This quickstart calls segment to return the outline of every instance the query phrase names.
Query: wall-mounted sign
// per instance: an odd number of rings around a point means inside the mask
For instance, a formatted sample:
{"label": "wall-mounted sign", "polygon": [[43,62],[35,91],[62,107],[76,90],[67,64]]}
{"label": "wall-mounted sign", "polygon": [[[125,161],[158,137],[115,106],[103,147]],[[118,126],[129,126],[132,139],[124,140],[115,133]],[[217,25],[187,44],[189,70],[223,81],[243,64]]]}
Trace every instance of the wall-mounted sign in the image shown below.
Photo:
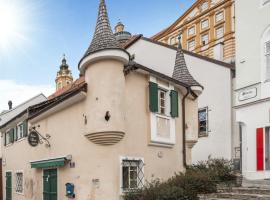
{"label": "wall-mounted sign", "polygon": [[254,98],[257,96],[257,88],[250,88],[239,92],[238,100],[241,101],[243,101]]}
{"label": "wall-mounted sign", "polygon": [[40,140],[38,133],[34,131],[33,131],[31,132],[30,132],[28,136],[28,140],[29,144],[33,147],[35,147],[39,144]]}

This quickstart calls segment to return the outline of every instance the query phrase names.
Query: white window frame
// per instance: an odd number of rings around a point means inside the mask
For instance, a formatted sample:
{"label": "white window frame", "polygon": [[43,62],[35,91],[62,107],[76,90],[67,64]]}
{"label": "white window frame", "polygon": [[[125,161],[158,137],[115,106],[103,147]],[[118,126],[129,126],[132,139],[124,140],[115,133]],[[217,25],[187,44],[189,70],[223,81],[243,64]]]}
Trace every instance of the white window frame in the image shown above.
{"label": "white window frame", "polygon": [[[142,183],[144,186],[145,182],[144,167],[144,159],[143,157],[139,157],[125,156],[120,156],[120,194],[121,196],[125,194],[125,192],[127,191],[123,190],[122,185],[123,187],[123,174],[122,163],[124,160],[135,161],[142,161],[143,163],[143,165],[142,172],[144,176],[143,177]],[[141,187],[137,188],[140,189],[140,188]]]}
{"label": "white window frame", "polygon": [[[215,31],[215,36],[217,40],[223,38],[224,36],[225,30],[224,30],[224,26],[220,26],[216,28]],[[223,31],[223,33],[221,37],[218,37],[218,33],[216,32],[220,29],[222,29]]]}
{"label": "white window frame", "polygon": [[[12,144],[10,140],[10,132],[9,131],[13,128],[10,128],[5,131],[5,134],[4,141],[5,139],[4,144],[6,144],[6,146],[8,146]],[[8,134],[9,142],[10,143],[7,143],[7,136]]]}
{"label": "white window frame", "polygon": [[[187,43],[188,47],[188,51],[194,51],[196,48],[196,43],[195,39],[188,41],[188,45]],[[190,49],[190,43],[194,43],[194,48],[192,49]]]}
{"label": "white window frame", "polygon": [[[151,144],[158,145],[168,145],[170,146],[175,145],[176,140],[175,135],[176,135],[175,124],[176,123],[175,119],[170,116],[160,115],[161,114],[151,112],[150,114],[151,130]],[[158,117],[170,120],[170,137],[168,138],[163,138],[157,135],[157,117]],[[174,86],[170,84],[169,83],[169,87],[164,85],[161,85],[159,82],[158,86],[166,89],[169,91],[174,90]],[[150,81],[154,83],[157,83],[157,79],[155,77],[151,76],[150,77]],[[168,101],[169,105],[169,109],[170,107],[170,100]]]}
{"label": "white window frame", "polygon": [[[202,34],[201,37],[201,42],[202,46],[205,46],[209,44],[209,33],[205,33],[207,34]],[[203,37],[206,36],[207,36],[207,43],[203,44],[203,40],[204,42]]]}
{"label": "white window frame", "polygon": [[[194,26],[196,25],[192,26],[189,28],[188,29],[188,36],[192,36],[196,35],[196,26]],[[191,30],[194,29],[194,33],[190,33],[190,29]]]}
{"label": "white window frame", "polygon": [[209,10],[209,5],[208,0],[206,0],[203,4],[202,2],[201,9],[202,13],[203,12],[207,10],[208,8]]}
{"label": "white window frame", "polygon": [[[17,130],[16,129],[17,140],[19,140],[23,138],[24,138],[24,123],[23,122],[19,122],[21,123],[17,124],[16,128]],[[22,132],[18,131],[20,130],[20,126],[22,126]],[[20,137],[19,133],[22,134]]]}
{"label": "white window frame", "polygon": [[[15,172],[15,190],[16,194],[24,195],[24,174],[23,170],[19,170]],[[18,187],[17,189],[18,185],[18,184],[17,180],[18,182],[17,175],[18,174],[21,173],[22,175],[22,184],[21,182],[22,186],[21,185],[22,189],[22,192],[18,192]]]}
{"label": "white window frame", "polygon": [[[205,19],[201,21],[201,29],[203,30],[209,28],[209,19]],[[205,27],[203,27],[203,23],[206,22],[207,20],[207,26]]]}
{"label": "white window frame", "polygon": [[[215,24],[219,24],[217,23],[224,21],[225,17],[225,13],[223,9],[222,11],[217,12],[215,15]],[[221,14],[222,14],[222,18],[217,20],[217,17]]]}

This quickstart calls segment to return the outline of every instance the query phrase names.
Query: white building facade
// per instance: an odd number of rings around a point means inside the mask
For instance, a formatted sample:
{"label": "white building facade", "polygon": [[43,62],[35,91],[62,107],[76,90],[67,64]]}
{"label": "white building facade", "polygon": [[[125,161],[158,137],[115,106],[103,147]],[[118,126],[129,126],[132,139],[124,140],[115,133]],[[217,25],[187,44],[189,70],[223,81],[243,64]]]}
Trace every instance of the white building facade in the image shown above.
{"label": "white building facade", "polygon": [[234,97],[235,101],[236,121],[239,126],[238,132],[236,134],[233,141],[234,149],[239,149],[239,157],[241,161],[241,167],[243,175],[246,179],[253,180],[266,179],[270,179],[270,19],[270,0],[249,1],[245,0],[236,0],[236,78],[235,93]]}
{"label": "white building facade", "polygon": [[[199,124],[198,139],[192,138],[194,130],[190,130],[191,124],[186,123],[186,139],[188,146],[190,146],[192,158],[188,163],[196,163],[200,161],[208,160],[209,156],[212,158],[224,158],[229,160],[233,158],[231,149],[232,143],[232,128],[233,122],[232,103],[232,99],[234,72],[234,65],[215,60],[201,55],[184,50],[184,55],[188,69],[199,83],[203,85],[204,89],[203,93],[198,98],[199,117],[198,122]],[[176,52],[176,48],[159,42],[155,42],[143,37],[128,48],[128,49],[131,54],[135,54],[135,61],[139,62],[146,66],[150,65],[166,74],[170,75],[174,65],[174,62],[170,58],[174,56]],[[163,55],[163,57],[158,57],[155,55]]]}

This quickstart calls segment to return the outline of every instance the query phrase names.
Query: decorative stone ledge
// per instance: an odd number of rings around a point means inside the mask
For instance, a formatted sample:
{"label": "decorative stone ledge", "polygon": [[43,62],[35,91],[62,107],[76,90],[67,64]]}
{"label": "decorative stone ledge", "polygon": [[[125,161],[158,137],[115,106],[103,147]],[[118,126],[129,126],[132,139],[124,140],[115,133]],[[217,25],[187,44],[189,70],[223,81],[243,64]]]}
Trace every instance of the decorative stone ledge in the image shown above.
{"label": "decorative stone ledge", "polygon": [[106,131],[104,132],[100,132],[90,133],[85,135],[89,140],[96,144],[101,145],[113,145],[121,141],[124,137],[125,133],[123,132],[116,131],[112,131],[108,132]]}

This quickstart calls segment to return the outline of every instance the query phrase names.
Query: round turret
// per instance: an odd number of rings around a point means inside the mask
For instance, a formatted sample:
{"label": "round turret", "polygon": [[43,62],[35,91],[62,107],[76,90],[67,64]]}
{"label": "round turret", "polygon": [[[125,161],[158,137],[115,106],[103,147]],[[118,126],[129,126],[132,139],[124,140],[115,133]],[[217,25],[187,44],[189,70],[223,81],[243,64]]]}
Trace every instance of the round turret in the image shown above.
{"label": "round turret", "polygon": [[124,68],[124,65],[128,63],[130,56],[120,45],[112,31],[110,26],[106,8],[105,1],[101,0],[100,2],[98,19],[94,36],[90,46],[81,60],[79,64],[80,73],[85,76],[85,80],[88,85],[87,101],[85,105],[86,114],[90,123],[86,124],[86,129],[85,136],[94,143],[101,145],[112,145],[119,142],[125,136],[125,114],[124,109],[125,99],[125,77],[123,72]]}

